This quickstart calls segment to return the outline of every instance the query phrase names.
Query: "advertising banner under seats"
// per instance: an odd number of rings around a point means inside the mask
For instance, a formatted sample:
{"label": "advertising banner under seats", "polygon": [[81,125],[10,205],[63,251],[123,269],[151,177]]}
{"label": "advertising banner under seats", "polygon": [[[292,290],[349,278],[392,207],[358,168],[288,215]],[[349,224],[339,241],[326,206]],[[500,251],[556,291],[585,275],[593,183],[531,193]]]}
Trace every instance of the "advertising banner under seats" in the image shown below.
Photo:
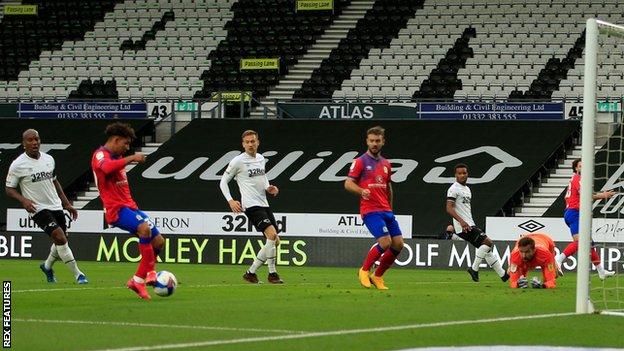
{"label": "advertising banner under seats", "polygon": [[[359,212],[359,199],[345,191],[343,183],[353,159],[365,151],[365,132],[377,123],[369,121],[279,120],[220,120],[210,119],[193,121],[148,157],[146,163],[137,166],[128,176],[133,195],[141,208],[156,211],[176,211],[223,212],[230,210],[219,188],[221,176],[230,160],[241,153],[241,133],[249,128],[259,132],[260,150],[267,159],[267,178],[280,189],[279,196],[268,199],[275,213],[314,213],[354,214]],[[382,126],[386,128],[386,145],[381,153],[392,162],[394,198],[394,213],[413,217],[411,233],[414,237],[440,233],[450,221],[445,211],[446,191],[454,181],[454,165],[461,162],[469,164],[473,214],[478,225],[484,227],[486,215],[495,215],[505,203],[544,162],[578,127],[578,121],[543,121],[537,129],[533,122],[511,121],[506,123],[477,121],[383,121]],[[102,209],[98,198],[87,205],[87,209]],[[229,185],[235,197],[239,198],[237,185],[234,180]]]}
{"label": "advertising banner under seats", "polygon": [[[159,262],[183,264],[209,264],[250,265],[265,241],[262,236],[204,236],[187,234],[166,236],[164,248],[159,255]],[[374,243],[374,239],[300,237],[295,236],[282,239],[277,251],[277,264],[281,266],[318,266],[341,267],[357,267],[361,265],[363,257]],[[464,241],[446,240],[424,240],[406,239],[404,248],[395,262],[397,268],[408,268],[465,269],[471,265],[475,255],[475,249]],[[101,234],[72,233],[69,238],[75,258],[80,261],[123,262],[139,262],[138,244],[138,238],[132,235],[111,233]],[[49,253],[50,240],[41,230],[29,232],[8,232],[0,234],[0,259],[45,259]],[[622,269],[623,248],[599,248],[604,267],[609,270]],[[495,241],[494,255],[500,258],[505,268],[515,241]],[[577,260],[571,256],[563,265],[565,272],[576,269]],[[482,266],[482,274],[496,275],[484,262]],[[568,243],[557,243],[557,251],[562,250]],[[348,276],[357,285],[355,274]]]}
{"label": "advertising banner under seats", "polygon": [[[104,131],[106,126],[113,121],[106,120],[33,120],[0,119],[0,178],[5,181],[10,163],[24,151],[22,145],[22,132],[30,128],[36,129],[39,133],[41,140],[41,151],[48,153],[55,159],[57,178],[63,187],[67,187],[84,175],[91,173],[90,162],[93,151],[105,141]],[[151,132],[153,125],[152,120],[130,120],[123,121],[131,124],[139,136]],[[21,207],[17,201],[10,200],[3,194],[0,198],[0,223],[7,223],[5,219],[7,204],[11,207]]]}
{"label": "advertising banner under seats", "polygon": [[[152,211],[146,210],[152,221],[163,234],[186,234],[191,233],[201,235],[258,235],[258,233],[244,214],[237,214],[230,212],[182,212]],[[370,233],[358,214],[298,213],[282,213],[276,212],[275,216],[280,236],[287,237],[291,235],[317,237],[340,237],[371,238]],[[81,210],[78,219],[74,221],[66,213],[66,219],[69,231],[85,233],[127,233],[119,228],[110,228],[105,224],[103,211],[93,210]],[[7,231],[29,231],[36,230],[37,226],[24,209],[7,209]],[[412,225],[411,216],[399,215],[397,219],[401,228],[406,232],[405,237],[410,238]]]}
{"label": "advertising banner under seats", "polygon": [[147,103],[97,102],[51,102],[47,103],[19,103],[19,118],[67,119],[142,119],[147,118]]}
{"label": "advertising banner under seats", "polygon": [[333,103],[329,104],[315,103],[278,103],[279,110],[284,112],[282,117],[286,118],[325,119],[361,119],[398,118],[415,119],[419,118],[418,103],[392,103],[388,104],[374,103]]}

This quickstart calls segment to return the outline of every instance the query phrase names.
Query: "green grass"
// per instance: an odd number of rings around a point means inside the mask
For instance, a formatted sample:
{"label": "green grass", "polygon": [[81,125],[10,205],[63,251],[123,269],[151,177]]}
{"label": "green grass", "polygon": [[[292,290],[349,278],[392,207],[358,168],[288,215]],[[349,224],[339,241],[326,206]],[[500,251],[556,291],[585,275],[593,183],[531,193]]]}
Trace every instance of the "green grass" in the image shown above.
{"label": "green grass", "polygon": [[[283,350],[383,350],[425,346],[476,345],[542,345],[624,347],[624,318],[594,315],[578,315],[458,325],[432,326],[390,331],[368,331],[335,335],[319,335],[242,343],[240,339],[357,329],[568,312],[575,310],[575,275],[569,274],[559,280],[556,290],[511,290],[488,269],[481,271],[481,283],[472,283],[464,271],[391,269],[385,278],[390,291],[369,290],[359,287],[354,268],[279,268],[286,285],[281,286],[265,284],[257,286],[244,283],[241,278],[244,266],[189,265],[159,265],[159,269],[166,269],[175,273],[180,283],[174,295],[168,298],[153,297],[151,302],[142,301],[123,286],[135,269],[135,264],[80,262],[90,281],[85,287],[76,285],[66,268],[56,263],[57,284],[46,283],[36,261],[1,260],[0,278],[12,280],[13,350],[91,350],[230,340],[230,344],[222,343],[191,348],[195,350],[239,350],[260,349]],[[57,321],[114,322],[110,324],[81,324]],[[131,323],[165,324],[171,327],[139,326]],[[266,279],[266,268],[261,268],[259,276]]]}

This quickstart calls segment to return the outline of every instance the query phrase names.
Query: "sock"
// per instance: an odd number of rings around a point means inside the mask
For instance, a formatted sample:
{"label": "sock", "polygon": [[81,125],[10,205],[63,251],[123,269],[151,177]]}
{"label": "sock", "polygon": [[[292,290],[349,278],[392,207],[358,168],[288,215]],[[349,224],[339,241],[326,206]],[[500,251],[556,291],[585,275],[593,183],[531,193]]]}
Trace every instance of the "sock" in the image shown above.
{"label": "sock", "polygon": [[379,265],[375,271],[375,276],[380,277],[384,274],[386,270],[390,268],[390,267],[394,262],[396,258],[400,253],[400,251],[390,247],[381,256]]}
{"label": "sock", "polygon": [[362,266],[362,270],[367,271],[369,271],[372,266],[379,258],[384,252],[383,248],[378,244],[377,244],[371,248],[368,253],[366,257]]}
{"label": "sock", "polygon": [[472,265],[472,269],[475,271],[478,271],[480,265],[484,259],[487,253],[489,253],[491,249],[492,248],[486,245],[482,245],[476,250],[475,257],[475,258]]}
{"label": "sock", "polygon": [[51,246],[49,255],[44,263],[44,267],[48,270],[51,269],[55,261],[59,259],[59,258],[56,246],[54,243]]}
{"label": "sock", "polygon": [[268,250],[267,245],[266,243],[258,253],[252,264],[248,270],[249,273],[255,274],[258,268],[264,264],[267,261],[268,257]]}
{"label": "sock", "polygon": [[148,272],[154,270],[155,264],[155,259],[154,252],[153,248],[151,244],[151,238],[139,238],[139,250],[141,255],[141,259],[137,268],[135,275],[136,276],[143,279],[145,278]]}
{"label": "sock", "polygon": [[157,262],[158,258],[158,256],[161,250],[159,248],[153,247],[154,257],[154,267]]}
{"label": "sock", "polygon": [[578,250],[578,241],[573,241],[572,243],[568,244],[566,248],[563,250],[563,254],[567,257],[568,257],[575,254]]}
{"label": "sock", "polygon": [[599,274],[603,275],[605,272],[605,270],[601,262],[600,256],[599,255],[594,247],[591,247],[590,252],[592,265],[593,263]]}
{"label": "sock", "polygon": [[60,258],[72,272],[75,278],[84,273],[82,273],[79,269],[76,262],[71,249],[69,247],[67,242],[63,245],[56,245],[57,253]]}
{"label": "sock", "polygon": [[597,266],[601,264],[601,260],[599,255],[594,247],[592,247],[590,248],[591,262],[596,266]]}
{"label": "sock", "polygon": [[276,241],[267,239],[265,244],[267,257],[267,261],[268,269],[269,273],[276,273],[276,247],[275,242]]}
{"label": "sock", "polygon": [[498,275],[498,276],[502,278],[505,274],[506,273],[501,264],[499,260],[495,257],[491,251],[485,255],[485,259],[489,266],[493,268]]}

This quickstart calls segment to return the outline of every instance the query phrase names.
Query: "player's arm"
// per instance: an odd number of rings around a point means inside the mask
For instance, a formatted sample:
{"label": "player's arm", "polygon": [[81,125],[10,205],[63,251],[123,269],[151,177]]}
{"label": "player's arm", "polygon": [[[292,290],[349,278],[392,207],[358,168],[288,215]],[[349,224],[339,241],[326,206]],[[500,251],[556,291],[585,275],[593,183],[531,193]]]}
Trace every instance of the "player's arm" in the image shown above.
{"label": "player's arm", "polygon": [[19,201],[26,210],[31,213],[34,213],[36,210],[34,203],[31,200],[24,197],[17,191],[17,189],[12,187],[6,186],[5,189],[6,194],[10,197]]}
{"label": "player's arm", "polygon": [[453,218],[459,222],[461,226],[463,231],[466,232],[470,231],[470,225],[462,219],[456,211],[455,208],[455,198],[447,197],[446,206],[446,212]]}
{"label": "player's arm", "polygon": [[78,213],[77,211],[72,205],[66,196],[62,187],[56,178],[52,181],[54,185],[57,193],[61,201],[63,208],[67,210],[70,214],[73,220],[76,220],[78,217]]}
{"label": "player's arm", "polygon": [[508,271],[509,277],[510,275],[509,282],[509,286],[514,289],[517,288],[522,287],[526,288],[528,285],[520,286],[519,282],[522,277],[524,279],[524,283],[528,283],[526,280],[526,276],[527,272],[525,268],[517,261],[510,257],[510,262]]}
{"label": "player's arm", "polygon": [[20,182],[20,178],[19,171],[11,164],[7,175],[5,187],[5,191],[8,196],[19,201],[26,210],[31,213],[34,213],[36,210],[34,203],[20,194],[17,190],[17,188]]}
{"label": "player's arm", "polygon": [[268,178],[265,173],[264,178],[264,188],[266,192],[273,196],[277,196],[277,195],[279,192],[279,190],[277,186],[273,185],[270,184]]}
{"label": "player's arm", "polygon": [[222,193],[229,205],[232,211],[236,213],[239,213],[243,211],[241,203],[233,198],[230,192],[229,186],[228,184],[235,176],[238,173],[239,169],[236,163],[236,160],[232,160],[226,169],[221,178],[220,183],[220,189]]}
{"label": "player's arm", "polygon": [[616,192],[612,190],[607,190],[609,191],[605,191],[598,193],[592,195],[593,200],[606,199],[610,198],[616,194]]}
{"label": "player's arm", "polygon": [[107,175],[118,171],[123,168],[128,164],[134,162],[140,163],[144,162],[146,158],[144,154],[140,153],[136,153],[132,155],[127,156],[123,158],[114,160],[110,158],[108,154],[104,153],[103,151],[99,151],[95,156],[97,161],[97,166],[103,173]]}
{"label": "player's arm", "polygon": [[344,184],[344,188],[349,192],[365,199],[367,199],[370,195],[370,190],[362,188],[356,183],[359,179],[362,172],[362,163],[355,159],[352,164],[350,168],[349,172]]}
{"label": "player's arm", "polygon": [[542,274],[544,282],[541,287],[551,289],[556,287],[556,265],[554,257],[552,254],[548,254],[546,260],[539,265],[542,267]]}

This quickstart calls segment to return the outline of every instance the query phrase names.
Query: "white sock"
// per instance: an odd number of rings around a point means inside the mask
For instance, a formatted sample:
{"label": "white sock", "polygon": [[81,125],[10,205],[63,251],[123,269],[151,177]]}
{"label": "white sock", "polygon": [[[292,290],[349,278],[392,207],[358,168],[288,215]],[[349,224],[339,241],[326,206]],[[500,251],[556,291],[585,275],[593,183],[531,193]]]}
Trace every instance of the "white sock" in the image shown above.
{"label": "white sock", "polygon": [[491,249],[492,248],[486,245],[482,245],[476,250],[475,257],[475,258],[473,262],[472,268],[474,271],[478,271],[480,265],[484,259],[486,255]]}
{"label": "white sock", "polygon": [[276,273],[276,247],[275,242],[276,241],[267,239],[266,242],[265,246],[267,249],[266,253],[267,255],[267,259],[268,269],[269,273]]}
{"label": "white sock", "polygon": [[600,274],[598,275],[603,275],[605,274],[605,270],[602,264],[600,263],[594,266],[596,267],[598,273]]}
{"label": "white sock", "polygon": [[258,268],[264,264],[267,261],[268,255],[267,245],[265,244],[258,253],[252,264],[248,270],[249,273],[251,273],[255,274]]}
{"label": "white sock", "polygon": [[49,255],[44,263],[44,267],[48,270],[51,269],[55,261],[59,259],[59,257],[57,251],[56,245],[53,243],[51,246]]}
{"label": "white sock", "polygon": [[496,258],[491,251],[486,254],[485,259],[489,266],[493,268],[498,275],[498,276],[502,278],[505,274],[505,270],[503,269],[499,259]]}
{"label": "white sock", "polygon": [[84,273],[82,273],[79,269],[76,262],[72,252],[67,243],[63,245],[57,245],[57,251],[60,258],[73,273],[75,278]]}

